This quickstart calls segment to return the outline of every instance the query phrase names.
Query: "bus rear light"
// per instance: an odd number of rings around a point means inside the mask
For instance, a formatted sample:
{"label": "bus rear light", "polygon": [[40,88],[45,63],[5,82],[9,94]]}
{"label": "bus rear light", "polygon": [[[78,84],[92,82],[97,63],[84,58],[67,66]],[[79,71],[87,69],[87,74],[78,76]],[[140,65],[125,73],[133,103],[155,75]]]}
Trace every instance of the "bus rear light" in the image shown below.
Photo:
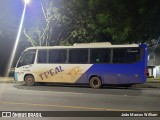
{"label": "bus rear light", "polygon": [[147,78],[149,75],[148,69],[146,68],[144,73]]}

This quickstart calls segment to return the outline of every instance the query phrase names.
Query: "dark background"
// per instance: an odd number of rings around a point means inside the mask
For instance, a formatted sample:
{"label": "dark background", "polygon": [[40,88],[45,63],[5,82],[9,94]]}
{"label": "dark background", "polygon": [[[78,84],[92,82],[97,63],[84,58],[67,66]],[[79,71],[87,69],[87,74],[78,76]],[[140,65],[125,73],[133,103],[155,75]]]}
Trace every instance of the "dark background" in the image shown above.
{"label": "dark background", "polygon": [[[0,3],[0,76],[3,76],[6,66],[7,65],[13,48],[17,35],[20,22],[24,6],[24,4],[23,0],[1,0]],[[26,12],[24,20],[24,25],[22,26],[26,28],[34,26],[36,24],[43,24],[43,16],[39,0],[32,0],[30,4],[28,6],[27,4]],[[24,39],[23,45],[21,42],[18,46],[17,53],[13,64],[13,68],[15,66],[15,62],[18,58],[22,52],[25,48],[25,41],[23,31],[23,29],[20,37],[20,41],[23,41]]]}

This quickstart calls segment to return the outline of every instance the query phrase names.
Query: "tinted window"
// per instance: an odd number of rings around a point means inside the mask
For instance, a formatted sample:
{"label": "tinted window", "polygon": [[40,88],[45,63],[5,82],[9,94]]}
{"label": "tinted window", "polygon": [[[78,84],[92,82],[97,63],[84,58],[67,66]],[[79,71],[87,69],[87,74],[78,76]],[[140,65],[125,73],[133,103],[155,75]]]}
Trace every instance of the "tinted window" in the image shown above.
{"label": "tinted window", "polygon": [[17,66],[18,67],[22,66],[27,65],[33,64],[35,59],[36,50],[29,50],[25,52],[24,52],[21,57]]}
{"label": "tinted window", "polygon": [[47,50],[39,50],[38,53],[38,58],[37,62],[40,63],[47,63]]}
{"label": "tinted window", "polygon": [[110,51],[112,50],[108,49],[91,49],[90,54],[90,63],[109,63],[110,61],[110,56],[111,52]]}
{"label": "tinted window", "polygon": [[121,49],[113,49],[113,63],[132,63],[136,62],[140,60],[140,49],[138,48],[125,48]]}
{"label": "tinted window", "polygon": [[69,53],[69,63],[87,63],[88,61],[88,50],[86,49],[78,49],[74,50],[70,50]]}
{"label": "tinted window", "polygon": [[67,51],[65,50],[49,50],[49,63],[66,63],[67,57]]}

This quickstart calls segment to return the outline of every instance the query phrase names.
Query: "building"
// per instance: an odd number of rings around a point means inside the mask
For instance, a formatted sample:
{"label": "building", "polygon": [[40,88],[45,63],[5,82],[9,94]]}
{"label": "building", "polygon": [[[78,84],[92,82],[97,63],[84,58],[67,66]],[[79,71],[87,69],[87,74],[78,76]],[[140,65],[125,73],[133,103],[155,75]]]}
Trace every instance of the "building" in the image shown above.
{"label": "building", "polygon": [[149,47],[148,50],[148,65],[147,63],[148,68],[149,76],[152,76],[156,78],[160,78],[160,46],[156,47]]}

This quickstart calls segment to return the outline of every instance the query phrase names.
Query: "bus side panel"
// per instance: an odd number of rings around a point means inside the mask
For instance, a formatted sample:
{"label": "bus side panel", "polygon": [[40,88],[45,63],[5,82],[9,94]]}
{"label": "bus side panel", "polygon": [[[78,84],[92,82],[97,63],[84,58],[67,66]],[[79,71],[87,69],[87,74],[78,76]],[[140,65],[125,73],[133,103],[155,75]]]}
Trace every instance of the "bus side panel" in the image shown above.
{"label": "bus side panel", "polygon": [[88,78],[89,79],[85,80],[80,77],[79,80],[76,81],[76,83],[89,83],[89,80],[90,76],[95,75],[97,75],[101,77],[103,85],[104,84],[123,84],[138,83],[142,83],[147,80],[146,79],[144,76],[144,72],[141,61],[137,63],[131,64],[95,64],[90,67],[86,72],[87,76],[88,74]]}
{"label": "bus side panel", "polygon": [[51,82],[70,83],[89,83],[89,80],[90,76],[95,75],[97,75],[101,77],[103,85],[104,84],[120,84],[139,83],[144,83],[146,80],[146,78],[144,74],[144,67],[142,63],[140,62],[132,64],[86,64],[58,64],[50,65],[52,64],[45,65],[47,64],[42,65],[38,64],[37,65],[35,64],[28,67],[26,66],[25,68],[24,66],[19,68],[15,71],[15,78],[19,80],[19,81],[23,81],[25,73],[29,73],[25,71],[30,71],[30,73],[32,73],[35,78],[36,81],[39,82]]}
{"label": "bus side panel", "polygon": [[91,64],[36,64],[38,65],[34,65],[34,69],[33,69],[32,73],[34,73],[35,80],[38,82],[49,82],[66,83],[77,83],[75,82],[79,79],[82,79],[83,81],[79,81],[82,83],[84,83],[84,80],[88,79],[87,78],[87,76],[86,72],[91,66]]}

